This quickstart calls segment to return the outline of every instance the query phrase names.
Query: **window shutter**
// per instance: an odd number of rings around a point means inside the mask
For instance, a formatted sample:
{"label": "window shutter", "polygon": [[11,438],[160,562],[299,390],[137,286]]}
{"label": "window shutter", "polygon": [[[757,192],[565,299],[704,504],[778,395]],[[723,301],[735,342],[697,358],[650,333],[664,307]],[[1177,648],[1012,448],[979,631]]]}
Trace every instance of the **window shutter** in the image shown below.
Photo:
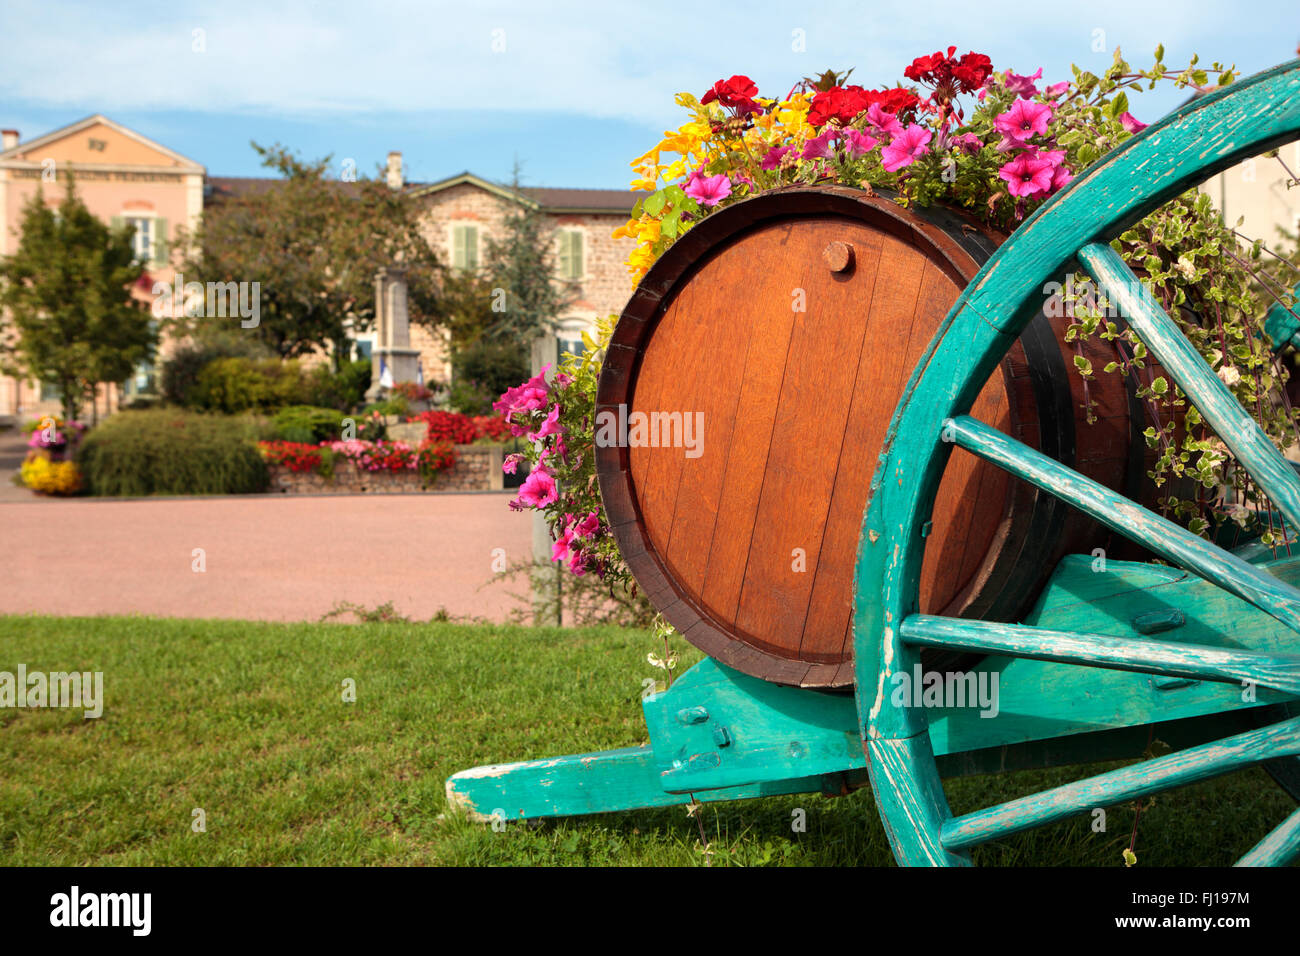
{"label": "window shutter", "polygon": [[478,231],[477,227],[470,226],[465,228],[466,236],[466,256],[467,268],[472,271],[477,271],[479,266],[478,255]]}
{"label": "window shutter", "polygon": [[571,233],[567,230],[559,232],[559,275],[563,278],[567,278],[571,277],[571,270],[570,241]]}
{"label": "window shutter", "polygon": [[466,231],[464,226],[453,226],[453,239],[452,264],[454,268],[462,269],[466,268],[467,255],[466,250]]}
{"label": "window shutter", "polygon": [[125,225],[125,219],[121,216],[112,216],[110,222],[110,226],[113,231],[121,231]]}
{"label": "window shutter", "polygon": [[168,220],[160,217],[155,219],[153,223],[154,232],[153,243],[154,251],[153,260],[156,265],[166,265],[169,260]]}
{"label": "window shutter", "polygon": [[583,234],[576,230],[570,233],[570,265],[571,269],[570,277],[576,280],[581,279],[584,274],[583,249]]}

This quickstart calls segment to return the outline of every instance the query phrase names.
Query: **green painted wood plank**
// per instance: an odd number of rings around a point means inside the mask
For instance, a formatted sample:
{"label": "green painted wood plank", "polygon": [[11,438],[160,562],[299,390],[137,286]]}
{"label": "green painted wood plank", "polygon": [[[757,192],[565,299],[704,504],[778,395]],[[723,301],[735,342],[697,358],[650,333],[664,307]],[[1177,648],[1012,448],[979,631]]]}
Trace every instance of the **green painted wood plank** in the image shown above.
{"label": "green painted wood plank", "polygon": [[1285,866],[1300,855],[1300,809],[1297,809],[1281,824],[1272,831],[1234,865],[1243,867]]}
{"label": "green painted wood plank", "polygon": [[[691,795],[667,793],[661,785],[650,747],[639,747],[480,767],[456,773],[446,781],[446,793],[449,805],[464,812],[477,821],[534,819],[689,804]],[[821,776],[756,784],[720,790],[698,790],[693,795],[699,802],[707,802],[821,791],[826,783]]]}
{"label": "green painted wood plank", "polygon": [[1208,580],[1246,600],[1295,631],[1300,631],[1300,591],[1177,525],[974,418],[964,415],[946,420],[942,425],[945,438],[1061,499],[1160,556]]}
{"label": "green painted wood plank", "polygon": [[950,850],[958,850],[1066,818],[1099,807],[1115,805],[1175,787],[1206,779],[1275,757],[1300,755],[1300,717],[1275,725],[1130,766],[944,821],[940,829],[941,845]]}
{"label": "green painted wood plank", "polygon": [[901,634],[911,644],[1110,668],[1173,677],[1211,680],[1239,684],[1247,681],[1292,694],[1300,694],[1300,654],[1274,654],[1190,644],[1137,639],[927,615],[912,615],[902,623]]}
{"label": "green painted wood plank", "polygon": [[1294,526],[1300,526],[1300,481],[1290,463],[1279,452],[1267,434],[1241,406],[1225,383],[1213,372],[1200,354],[1113,248],[1103,243],[1092,243],[1079,250],[1078,257],[1162,367],[1189,398],[1227,448]]}

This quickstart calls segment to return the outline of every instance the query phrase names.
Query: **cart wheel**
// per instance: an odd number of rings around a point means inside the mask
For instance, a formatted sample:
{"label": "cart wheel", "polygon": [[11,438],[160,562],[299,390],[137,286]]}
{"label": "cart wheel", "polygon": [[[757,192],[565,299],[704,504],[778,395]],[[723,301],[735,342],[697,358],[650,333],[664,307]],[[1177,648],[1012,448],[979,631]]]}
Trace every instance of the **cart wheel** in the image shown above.
{"label": "cart wheel", "polygon": [[[1268,726],[962,816],[952,816],[937,771],[923,708],[894,702],[892,676],[913,671],[924,648],[1006,655],[1235,683],[1246,681],[1300,696],[1300,656],[1050,630],[918,614],[918,581],[926,530],[940,478],[954,446],[986,459],[1274,617],[1295,651],[1300,649],[1300,591],[967,414],[981,386],[1041,304],[1039,289],[1082,264],[1149,349],[1288,522],[1300,529],[1300,478],[1107,242],[1170,199],[1228,167],[1300,136],[1300,61],[1294,61],[1200,98],[1112,151],[1027,220],[985,265],[953,307],[916,368],[894,416],[876,475],[859,548],[854,629],[857,707],[876,799],[897,860],[904,865],[965,865],[973,845],[1257,763],[1300,756],[1300,717],[1293,712]],[[1239,865],[1281,865],[1300,853],[1299,809],[1239,861]]]}

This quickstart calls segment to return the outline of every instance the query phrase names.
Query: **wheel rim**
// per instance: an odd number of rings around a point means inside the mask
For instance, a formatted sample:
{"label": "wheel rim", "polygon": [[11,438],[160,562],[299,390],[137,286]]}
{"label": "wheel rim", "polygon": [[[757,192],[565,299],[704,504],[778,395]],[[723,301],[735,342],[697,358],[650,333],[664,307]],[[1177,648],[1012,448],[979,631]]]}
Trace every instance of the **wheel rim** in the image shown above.
{"label": "wheel rim", "polygon": [[[982,268],[947,316],[914,372],[894,416],[873,482],[859,549],[854,634],[858,713],[876,799],[896,857],[903,864],[964,865],[971,846],[1100,806],[1116,803],[1267,760],[1300,754],[1300,717],[954,819],[938,778],[923,708],[891,702],[890,679],[919,663],[922,646],[978,651],[1213,680],[1250,680],[1291,693],[1300,693],[1300,657],[1070,634],[1034,628],[928,617],[916,613],[924,527],[953,444],[988,459],[1125,534],[1140,539],[1158,554],[1244,599],[1300,634],[1300,591],[966,415],[981,384],[1042,303],[1034,297],[1045,283],[1079,260],[1258,485],[1294,525],[1300,528],[1300,479],[1105,241],[1221,169],[1300,136],[1300,61],[1291,62],[1195,101],[1134,137],[1089,169],[1027,220]],[[1240,861],[1249,865],[1281,863],[1300,853],[1300,809]]]}

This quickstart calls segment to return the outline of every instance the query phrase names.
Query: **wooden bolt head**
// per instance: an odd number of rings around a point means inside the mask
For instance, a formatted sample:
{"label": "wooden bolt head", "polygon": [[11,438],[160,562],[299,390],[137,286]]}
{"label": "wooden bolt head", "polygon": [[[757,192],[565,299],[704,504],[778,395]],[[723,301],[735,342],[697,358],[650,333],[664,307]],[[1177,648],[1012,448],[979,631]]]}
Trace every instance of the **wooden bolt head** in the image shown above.
{"label": "wooden bolt head", "polygon": [[823,252],[823,257],[832,272],[837,273],[843,273],[848,271],[852,268],[854,261],[854,254],[852,245],[841,241],[833,241],[827,245]]}

